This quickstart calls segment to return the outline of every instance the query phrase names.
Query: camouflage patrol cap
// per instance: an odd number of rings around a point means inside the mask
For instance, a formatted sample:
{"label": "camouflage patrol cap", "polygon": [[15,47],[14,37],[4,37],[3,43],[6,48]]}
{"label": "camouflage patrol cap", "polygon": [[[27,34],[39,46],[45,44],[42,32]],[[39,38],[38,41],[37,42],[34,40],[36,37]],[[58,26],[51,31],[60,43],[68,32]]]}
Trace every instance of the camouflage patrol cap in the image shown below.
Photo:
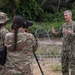
{"label": "camouflage patrol cap", "polygon": [[10,19],[6,16],[8,15],[3,12],[0,12],[0,24],[4,23],[8,20]]}

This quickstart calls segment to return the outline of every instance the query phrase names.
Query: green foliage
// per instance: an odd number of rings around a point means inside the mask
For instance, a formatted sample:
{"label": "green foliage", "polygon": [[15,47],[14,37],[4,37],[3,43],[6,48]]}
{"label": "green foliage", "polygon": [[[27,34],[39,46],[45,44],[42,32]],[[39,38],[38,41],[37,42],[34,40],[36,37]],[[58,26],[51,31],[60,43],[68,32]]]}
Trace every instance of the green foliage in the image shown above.
{"label": "green foliage", "polygon": [[64,20],[63,12],[65,12],[61,10],[60,12],[57,12],[53,14],[51,13],[45,13],[44,16],[43,21],[46,22],[60,22]]}
{"label": "green foliage", "polygon": [[[65,22],[61,21],[63,22],[59,21],[61,22],[34,22],[32,27],[29,27],[29,31],[34,34],[36,30],[41,28],[41,34],[40,31],[37,33],[44,35],[46,31],[51,31],[52,27],[55,27],[57,29]],[[44,31],[45,31],[45,32],[44,33]]]}
{"label": "green foliage", "polygon": [[35,1],[36,0],[31,0],[25,1],[27,0],[21,0],[21,2],[18,8],[17,10],[16,8],[16,14],[20,14],[21,15],[27,19],[32,20],[36,20],[37,18],[40,14],[41,13],[42,15],[43,11],[40,7]]}
{"label": "green foliage", "polygon": [[53,21],[54,17],[54,15],[50,13],[45,13],[43,20],[44,22],[48,22],[49,20],[49,22]]}
{"label": "green foliage", "polygon": [[8,22],[5,27],[6,27],[6,30],[7,28],[10,32],[10,27],[12,22],[10,21],[8,21]]}
{"label": "green foliage", "polygon": [[[59,2],[59,0],[11,0],[13,1],[7,0],[0,0],[0,11],[3,11],[7,13],[10,18],[11,18],[16,14],[22,15],[23,17],[29,20],[37,21],[42,22],[40,21],[45,22],[58,22],[63,21],[63,11],[67,9],[69,9],[73,10],[74,13],[75,0],[74,2],[74,0],[70,1],[72,0],[60,0],[60,3]],[[58,6],[59,4],[59,9],[58,10]]]}
{"label": "green foliage", "polygon": [[8,0],[0,0],[0,7],[2,7],[8,3]]}
{"label": "green foliage", "polygon": [[[11,0],[13,1],[7,0],[7,3],[4,4],[4,1],[3,4],[5,5],[1,7],[0,6],[0,11],[3,11],[7,13],[10,18],[11,18],[15,15],[17,14],[21,15],[27,19],[30,20],[37,20],[38,18],[38,21],[40,17],[40,20],[43,15],[41,14],[43,14],[43,10],[41,8],[35,0],[26,0],[28,1],[24,0]],[[1,0],[0,2],[1,4]],[[2,0],[2,1],[3,1],[3,0]]]}
{"label": "green foliage", "polygon": [[75,6],[72,10],[73,14],[73,20],[75,20]]}

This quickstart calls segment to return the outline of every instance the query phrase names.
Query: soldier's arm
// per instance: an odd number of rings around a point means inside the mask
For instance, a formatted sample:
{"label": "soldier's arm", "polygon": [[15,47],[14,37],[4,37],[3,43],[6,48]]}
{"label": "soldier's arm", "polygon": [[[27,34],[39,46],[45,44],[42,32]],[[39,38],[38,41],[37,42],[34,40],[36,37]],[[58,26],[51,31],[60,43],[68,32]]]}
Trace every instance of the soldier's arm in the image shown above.
{"label": "soldier's arm", "polygon": [[13,48],[12,44],[13,46],[12,42],[12,39],[10,39],[11,34],[10,36],[10,34],[12,33],[7,33],[5,36],[4,42],[8,49],[9,50],[13,49],[12,46]]}
{"label": "soldier's arm", "polygon": [[38,47],[38,42],[37,37],[36,37],[30,33],[29,32],[29,36],[31,40],[31,44],[33,48],[32,49],[33,52],[37,52],[36,51]]}
{"label": "soldier's arm", "polygon": [[73,37],[75,37],[75,22],[73,26],[73,31],[71,35]]}
{"label": "soldier's arm", "polygon": [[53,33],[54,36],[58,36],[59,37],[63,36],[62,31],[62,27],[64,26],[60,26],[59,30],[56,32],[55,30],[55,33]]}
{"label": "soldier's arm", "polygon": [[9,31],[7,29],[3,28],[2,27],[1,32],[3,37],[5,37],[5,36]]}

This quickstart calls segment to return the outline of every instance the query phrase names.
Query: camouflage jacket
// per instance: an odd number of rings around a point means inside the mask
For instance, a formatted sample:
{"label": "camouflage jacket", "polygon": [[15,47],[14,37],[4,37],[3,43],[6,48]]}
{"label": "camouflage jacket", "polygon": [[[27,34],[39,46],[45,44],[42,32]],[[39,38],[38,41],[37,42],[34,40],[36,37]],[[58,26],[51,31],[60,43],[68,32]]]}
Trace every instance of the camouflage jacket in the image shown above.
{"label": "camouflage jacket", "polygon": [[2,27],[1,29],[0,27],[0,45],[4,44],[3,43],[4,38],[5,40],[5,35],[9,32],[6,28]]}
{"label": "camouflage jacket", "polygon": [[[74,50],[75,40],[75,22],[73,21],[72,20],[71,24],[68,25],[65,23],[60,27],[58,32],[55,33],[56,36],[59,35],[63,37],[63,44],[62,49],[65,50],[71,49],[71,46]],[[65,29],[69,29],[68,28],[72,30],[72,34],[71,35],[69,34],[65,34]]]}
{"label": "camouflage jacket", "polygon": [[[13,45],[14,40],[13,42],[14,38],[14,33],[12,32],[6,34],[5,39],[5,45],[7,46],[8,50],[8,58],[7,56],[8,60],[6,64],[9,70],[8,72],[9,72],[10,75],[12,75],[10,73],[12,73],[14,75],[20,73],[20,75],[21,75],[23,71],[24,73],[24,75],[32,75],[31,73],[29,74],[26,74],[26,70],[27,71],[29,71],[27,73],[29,72],[30,69],[31,71],[32,67],[31,68],[32,64],[32,60],[33,50],[35,52],[37,50],[37,46],[38,44],[35,37],[30,33],[26,33],[24,30],[19,30],[18,33],[17,37],[18,35],[17,42],[17,52],[16,49],[14,53],[14,50],[12,53]],[[14,71],[17,73],[12,72]],[[18,70],[19,68],[20,70],[21,71]],[[30,65],[28,65],[29,63]]]}
{"label": "camouflage jacket", "polygon": [[6,33],[10,32],[5,28],[3,27],[1,28],[0,29],[0,33],[1,33],[4,38],[6,34]]}
{"label": "camouflage jacket", "polygon": [[[25,31],[21,30],[18,31],[17,45],[17,50],[21,50],[21,52],[24,48],[26,50],[27,48],[27,51],[34,51],[33,48],[34,47],[36,46],[37,48],[36,44],[37,42],[35,37],[30,33],[26,33]],[[8,51],[12,51],[13,47],[14,39],[14,34],[15,33],[11,32],[7,34],[6,33],[5,39],[5,43],[8,48]],[[35,50],[36,52],[36,49]]]}

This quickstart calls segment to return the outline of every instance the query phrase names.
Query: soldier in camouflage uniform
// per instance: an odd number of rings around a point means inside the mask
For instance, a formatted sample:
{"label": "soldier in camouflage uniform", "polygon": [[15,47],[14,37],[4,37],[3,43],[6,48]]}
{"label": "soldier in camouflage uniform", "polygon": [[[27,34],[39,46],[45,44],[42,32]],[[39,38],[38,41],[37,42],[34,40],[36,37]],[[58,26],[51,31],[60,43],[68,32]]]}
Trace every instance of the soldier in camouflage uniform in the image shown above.
{"label": "soldier in camouflage uniform", "polygon": [[5,34],[9,32],[5,27],[4,27],[9,19],[7,16],[8,15],[3,12],[0,12],[0,31],[4,37],[5,35]]}
{"label": "soldier in camouflage uniform", "polygon": [[22,17],[19,15],[15,16],[14,15],[13,21],[11,27],[12,32],[7,33],[5,37],[5,45],[6,45],[8,49],[8,53],[6,65],[6,73],[3,75],[33,75],[32,71],[33,69],[32,64],[32,60],[33,52],[37,51],[36,50],[38,45],[37,42],[36,38],[30,33],[25,32],[25,30],[23,28],[24,21]]}
{"label": "soldier in camouflage uniform", "polygon": [[54,28],[52,28],[52,33],[57,36],[58,35],[63,36],[63,40],[62,51],[61,60],[62,58],[62,74],[65,75],[69,75],[69,71],[71,68],[71,75],[75,75],[75,22],[73,21],[72,20],[72,12],[70,10],[66,10],[64,13],[64,17],[66,22],[60,27],[58,33],[57,31],[56,33]]}
{"label": "soldier in camouflage uniform", "polygon": [[[6,33],[10,32],[5,28],[5,24],[6,26],[7,22],[9,19],[7,16],[7,14],[3,12],[0,12],[0,35],[1,33],[0,37],[3,36],[3,38],[0,38],[0,46],[2,46],[2,41],[3,43],[2,39],[4,39],[4,38],[6,34]],[[4,65],[0,65],[0,75],[2,75],[2,70],[5,66],[6,65],[2,66]]]}

